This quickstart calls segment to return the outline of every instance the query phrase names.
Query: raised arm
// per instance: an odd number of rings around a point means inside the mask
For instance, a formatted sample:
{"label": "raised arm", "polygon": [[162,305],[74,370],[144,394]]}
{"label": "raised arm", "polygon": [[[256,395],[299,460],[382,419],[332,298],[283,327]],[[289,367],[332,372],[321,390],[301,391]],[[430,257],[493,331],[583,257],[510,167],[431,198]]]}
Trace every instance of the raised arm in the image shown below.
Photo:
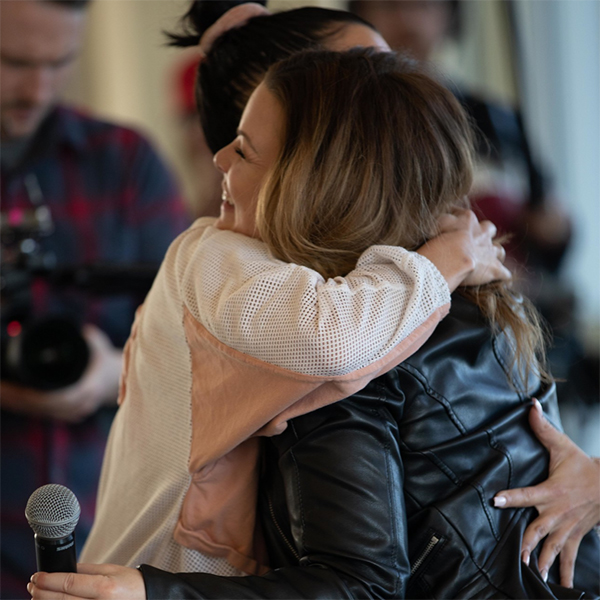
{"label": "raised arm", "polygon": [[244,353],[293,371],[319,376],[338,376],[368,366],[402,343],[412,343],[409,337],[419,329],[418,334],[424,340],[446,313],[450,299],[449,292],[467,277],[484,269],[489,274],[487,278],[480,276],[478,282],[511,277],[501,264],[502,252],[491,240],[496,229],[479,223],[467,210],[464,217],[455,219],[452,230],[445,230],[440,240],[432,241],[417,253],[390,246],[373,246],[360,257],[355,269],[343,277],[325,280],[313,270],[274,259],[263,242],[230,232],[206,228],[199,239],[190,236],[180,245],[180,288],[187,290],[186,303],[192,314],[220,341]]}

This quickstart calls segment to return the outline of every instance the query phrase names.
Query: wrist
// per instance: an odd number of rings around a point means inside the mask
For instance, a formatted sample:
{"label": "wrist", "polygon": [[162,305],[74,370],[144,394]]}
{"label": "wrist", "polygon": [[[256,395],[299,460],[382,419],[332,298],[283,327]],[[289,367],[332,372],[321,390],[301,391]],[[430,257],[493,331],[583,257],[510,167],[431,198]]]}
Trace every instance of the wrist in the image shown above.
{"label": "wrist", "polygon": [[429,259],[434,264],[446,281],[452,293],[474,270],[476,265],[473,256],[467,250],[469,246],[467,233],[460,231],[452,231],[437,236],[419,248],[416,252]]}

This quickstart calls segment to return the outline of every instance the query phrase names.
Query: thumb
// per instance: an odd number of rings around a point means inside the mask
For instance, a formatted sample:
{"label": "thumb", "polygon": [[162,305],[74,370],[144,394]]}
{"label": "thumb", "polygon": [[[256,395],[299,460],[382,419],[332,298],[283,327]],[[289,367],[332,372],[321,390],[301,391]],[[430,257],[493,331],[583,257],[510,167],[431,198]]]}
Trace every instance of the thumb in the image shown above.
{"label": "thumb", "polygon": [[89,345],[91,350],[96,351],[100,351],[111,348],[113,347],[112,343],[107,334],[97,327],[91,324],[85,324],[83,328],[83,336]]}
{"label": "thumb", "polygon": [[543,412],[543,408],[538,400],[533,398],[533,406],[529,414],[529,423],[535,435],[548,451],[557,450],[564,444],[565,435],[555,428],[545,416]]}

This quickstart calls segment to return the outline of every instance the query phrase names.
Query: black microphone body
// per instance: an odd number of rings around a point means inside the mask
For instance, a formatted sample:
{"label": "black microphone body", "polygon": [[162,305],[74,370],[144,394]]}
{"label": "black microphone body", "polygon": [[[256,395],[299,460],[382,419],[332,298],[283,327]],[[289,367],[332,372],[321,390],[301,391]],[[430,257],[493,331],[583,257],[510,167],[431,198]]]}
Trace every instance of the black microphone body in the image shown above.
{"label": "black microphone body", "polygon": [[74,531],[80,515],[80,507],[76,497],[71,490],[58,484],[49,484],[37,489],[30,497],[25,512],[28,521],[35,534],[34,539],[37,567],[37,571],[54,572],[77,572],[77,563]]}
{"label": "black microphone body", "polygon": [[47,539],[35,534],[34,537],[37,567],[37,571],[54,572],[77,572],[77,565],[75,541],[74,533],[60,539]]}

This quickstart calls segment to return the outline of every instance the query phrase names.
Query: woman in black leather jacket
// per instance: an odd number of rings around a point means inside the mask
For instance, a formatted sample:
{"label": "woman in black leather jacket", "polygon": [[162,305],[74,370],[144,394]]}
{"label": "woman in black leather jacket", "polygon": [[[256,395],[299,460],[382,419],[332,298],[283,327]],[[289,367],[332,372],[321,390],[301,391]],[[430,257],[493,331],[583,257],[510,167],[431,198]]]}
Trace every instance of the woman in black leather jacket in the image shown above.
{"label": "woman in black leather jacket", "polygon": [[[513,296],[504,283],[483,286],[476,294],[455,294],[450,313],[418,352],[350,398],[291,420],[286,431],[266,442],[261,504],[263,533],[273,571],[263,577],[225,578],[199,574],[170,575],[142,564],[141,568],[148,597],[214,598],[590,598],[599,596],[600,541],[590,532],[581,544],[573,589],[559,586],[558,564],[548,573],[538,571],[536,551],[526,565],[521,560],[523,531],[535,517],[534,509],[495,510],[492,500],[499,490],[538,484],[548,477],[548,454],[527,425],[532,401],[540,402],[549,418],[559,426],[555,388],[535,358],[541,342],[538,325],[526,302]],[[420,232],[430,230],[432,220],[457,201],[458,181],[469,178],[470,164],[462,155],[470,143],[467,122],[452,95],[426,77],[385,55],[363,52],[348,56],[325,53],[293,57],[270,69],[265,82],[288,112],[286,132],[300,148],[304,142],[302,128],[311,129],[310,107],[319,104],[306,90],[330,80],[331,87],[320,92],[321,119],[328,123],[328,139],[335,139],[348,126],[357,144],[364,143],[364,129],[373,129],[392,97],[398,114],[394,131],[402,141],[396,146],[385,133],[378,134],[380,146],[395,148],[399,190],[429,152],[447,152],[448,181],[430,181],[427,193],[417,185],[396,201],[403,202],[406,227],[398,243],[410,248],[419,243]],[[352,126],[347,118],[348,80],[363,114]],[[415,163],[406,153],[407,147],[418,156]],[[326,161],[327,146],[325,141],[320,160]],[[329,261],[342,260],[333,253]]]}
{"label": "woman in black leather jacket", "polygon": [[[514,297],[504,284],[483,286],[477,294],[455,293],[450,313],[418,352],[350,398],[291,420],[285,432],[265,442],[265,464],[261,495],[262,527],[273,571],[262,577],[224,578],[199,574],[168,574],[146,565],[140,566],[148,597],[217,598],[591,598],[599,596],[600,543],[594,532],[583,538],[573,588],[559,586],[558,564],[548,573],[538,571],[536,551],[526,565],[521,560],[523,531],[535,517],[534,509],[496,510],[492,500],[499,490],[538,484],[548,477],[548,454],[529,428],[528,420],[533,398],[540,402],[549,418],[559,426],[555,389],[535,359],[540,340],[538,326],[525,301]],[[352,80],[353,102],[364,107],[364,118],[379,115],[392,97],[399,114],[395,131],[421,164],[428,144],[452,150],[453,185],[470,171],[470,163],[459,158],[470,140],[465,119],[452,96],[428,78],[397,63],[389,55],[363,53],[353,55],[312,54],[290,58],[270,70],[265,82],[290,114],[286,131],[301,146],[304,141],[301,129],[311,123],[305,90],[324,81],[336,82],[322,94],[322,119],[329,123],[327,140],[349,125],[344,105],[349,95],[344,82]],[[439,182],[430,195],[416,187],[402,199],[407,226],[400,243],[408,248],[419,243],[419,232],[429,230],[431,221],[458,199]],[[411,171],[412,159],[397,147],[398,187]],[[363,143],[362,128],[375,128],[360,121],[351,127],[356,144]],[[395,145],[382,132],[378,139],[383,148]],[[392,73],[402,73],[400,86],[394,89]],[[329,107],[336,107],[341,123],[335,123]],[[418,132],[408,145],[409,127]],[[368,96],[374,106],[364,104]]]}
{"label": "woman in black leather jacket", "polygon": [[169,574],[144,565],[141,569],[149,598],[594,598],[599,594],[599,543],[594,531],[585,536],[579,553],[573,590],[559,586],[558,563],[551,569],[546,583],[537,569],[537,552],[532,555],[529,567],[520,561],[521,541],[525,527],[535,516],[534,509],[496,510],[491,499],[500,489],[538,483],[547,477],[547,453],[527,427],[532,396],[539,398],[549,418],[558,423],[554,386],[542,384],[536,376],[529,377],[529,393],[508,384],[507,366],[513,354],[506,335],[495,336],[477,306],[459,294],[454,294],[451,311],[420,351],[349,399],[292,420],[286,432],[266,441],[264,475],[260,504],[263,529],[273,570],[264,577],[224,578],[199,574]]}

